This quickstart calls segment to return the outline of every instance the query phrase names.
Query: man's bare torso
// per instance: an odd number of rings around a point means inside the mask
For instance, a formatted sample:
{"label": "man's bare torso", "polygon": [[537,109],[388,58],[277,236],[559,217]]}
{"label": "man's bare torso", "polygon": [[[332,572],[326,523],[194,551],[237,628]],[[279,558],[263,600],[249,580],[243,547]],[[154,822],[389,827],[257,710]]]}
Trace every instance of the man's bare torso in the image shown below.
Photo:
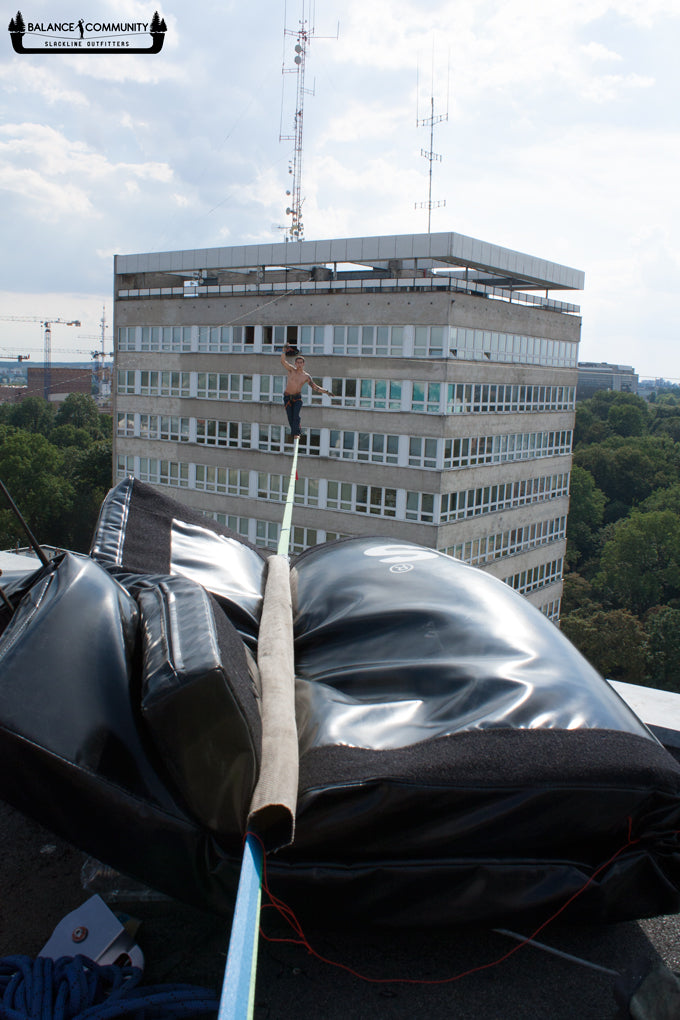
{"label": "man's bare torso", "polygon": [[287,382],[285,390],[286,394],[291,395],[297,395],[301,394],[302,389],[306,384],[311,382],[311,378],[307,372],[303,369],[294,368],[288,370],[287,377]]}

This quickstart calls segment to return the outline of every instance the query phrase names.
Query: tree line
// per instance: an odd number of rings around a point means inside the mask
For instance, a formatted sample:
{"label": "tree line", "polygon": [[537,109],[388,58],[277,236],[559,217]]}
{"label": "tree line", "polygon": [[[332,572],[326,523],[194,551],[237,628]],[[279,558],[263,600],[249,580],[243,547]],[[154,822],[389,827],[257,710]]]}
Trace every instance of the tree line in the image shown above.
{"label": "tree line", "polygon": [[[40,397],[28,397],[19,403],[0,405],[0,477],[40,544],[88,552],[102,500],[111,485],[112,445],[112,420],[110,415],[101,415],[91,395],[74,393],[57,408]],[[11,510],[4,505],[4,498],[0,496],[0,550],[27,545],[27,539]]]}
{"label": "tree line", "polygon": [[561,618],[562,630],[596,668],[606,677],[680,692],[680,388],[671,388],[653,394],[649,402],[634,394],[602,391],[577,404],[567,539],[567,556]]}

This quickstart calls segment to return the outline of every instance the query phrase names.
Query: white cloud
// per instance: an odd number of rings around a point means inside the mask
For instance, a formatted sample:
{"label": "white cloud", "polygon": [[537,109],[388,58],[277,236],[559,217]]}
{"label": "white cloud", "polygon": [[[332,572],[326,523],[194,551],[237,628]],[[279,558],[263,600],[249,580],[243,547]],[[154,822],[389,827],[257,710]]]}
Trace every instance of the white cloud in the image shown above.
{"label": "white cloud", "polygon": [[74,141],[48,125],[26,123],[0,126],[0,186],[22,196],[25,208],[24,215],[30,216],[38,212],[34,203],[40,204],[39,216],[45,215],[46,207],[51,211],[51,217],[78,214],[92,213],[96,200],[95,190],[106,184],[114,193],[124,188],[138,193],[140,180],[166,183],[172,180],[172,169],[165,163],[113,163],[102,153],[79,141]]}
{"label": "white cloud", "polygon": [[[35,170],[0,165],[0,189],[15,195],[26,208],[30,208],[32,217],[53,221],[76,214],[80,216],[96,214],[91,202],[83,189],[67,181],[57,182]],[[0,144],[0,155],[3,148]]]}
{"label": "white cloud", "polygon": [[587,56],[595,60],[614,61],[620,61],[623,59],[621,55],[609,49],[600,43],[592,42],[580,47],[582,53]]}
{"label": "white cloud", "polygon": [[78,107],[87,107],[89,102],[84,92],[67,87],[59,75],[46,68],[15,60],[0,67],[0,81],[7,92],[13,95],[23,95],[27,93],[34,93],[43,98],[49,106],[62,105]]}

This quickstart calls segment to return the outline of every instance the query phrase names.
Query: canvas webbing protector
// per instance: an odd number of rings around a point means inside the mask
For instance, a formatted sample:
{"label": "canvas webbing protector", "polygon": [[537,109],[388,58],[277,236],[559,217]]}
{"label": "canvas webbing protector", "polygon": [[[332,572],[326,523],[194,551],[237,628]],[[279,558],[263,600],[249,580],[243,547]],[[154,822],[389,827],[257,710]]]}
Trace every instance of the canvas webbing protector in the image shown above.
{"label": "canvas webbing protector", "polygon": [[295,715],[295,699],[292,604],[288,556],[299,442],[296,438],[283,520],[276,555],[269,558],[258,638],[257,660],[261,681],[262,748],[260,773],[249,811],[248,826],[260,836],[266,850],[280,849],[293,841],[298,784],[298,742]]}
{"label": "canvas webbing protector", "polygon": [[297,730],[295,716],[292,601],[288,557],[299,443],[299,436],[295,443],[284,514],[276,555],[269,558],[258,640],[258,665],[261,677],[262,703],[262,750],[260,775],[251,801],[246,839],[218,1016],[218,1020],[248,1020],[253,1017],[263,859],[263,850],[275,850],[293,841],[299,770]]}

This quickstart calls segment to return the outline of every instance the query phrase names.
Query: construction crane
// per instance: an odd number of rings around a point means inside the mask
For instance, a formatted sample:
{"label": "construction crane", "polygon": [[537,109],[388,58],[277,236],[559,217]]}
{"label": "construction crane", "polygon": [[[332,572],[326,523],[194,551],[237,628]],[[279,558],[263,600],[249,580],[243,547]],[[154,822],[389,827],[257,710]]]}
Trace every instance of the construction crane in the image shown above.
{"label": "construction crane", "polygon": [[[53,324],[64,324],[68,326],[81,326],[80,320],[66,320],[54,317],[47,319],[43,317],[31,316],[12,316],[0,315],[0,320],[4,321],[25,322],[39,322],[43,326],[44,334],[44,340],[43,351],[44,355],[43,374],[43,394],[45,400],[49,400],[51,383],[51,330]],[[30,355],[17,357],[19,361],[28,359]]]}
{"label": "construction crane", "polygon": [[108,356],[113,357],[113,351],[106,352],[105,348],[106,340],[106,332],[107,328],[105,306],[102,307],[102,316],[100,322],[100,335],[88,334],[79,334],[77,338],[82,339],[101,340],[101,351],[91,351],[91,356],[96,362],[95,376],[99,395],[103,395],[106,380],[105,359]]}

